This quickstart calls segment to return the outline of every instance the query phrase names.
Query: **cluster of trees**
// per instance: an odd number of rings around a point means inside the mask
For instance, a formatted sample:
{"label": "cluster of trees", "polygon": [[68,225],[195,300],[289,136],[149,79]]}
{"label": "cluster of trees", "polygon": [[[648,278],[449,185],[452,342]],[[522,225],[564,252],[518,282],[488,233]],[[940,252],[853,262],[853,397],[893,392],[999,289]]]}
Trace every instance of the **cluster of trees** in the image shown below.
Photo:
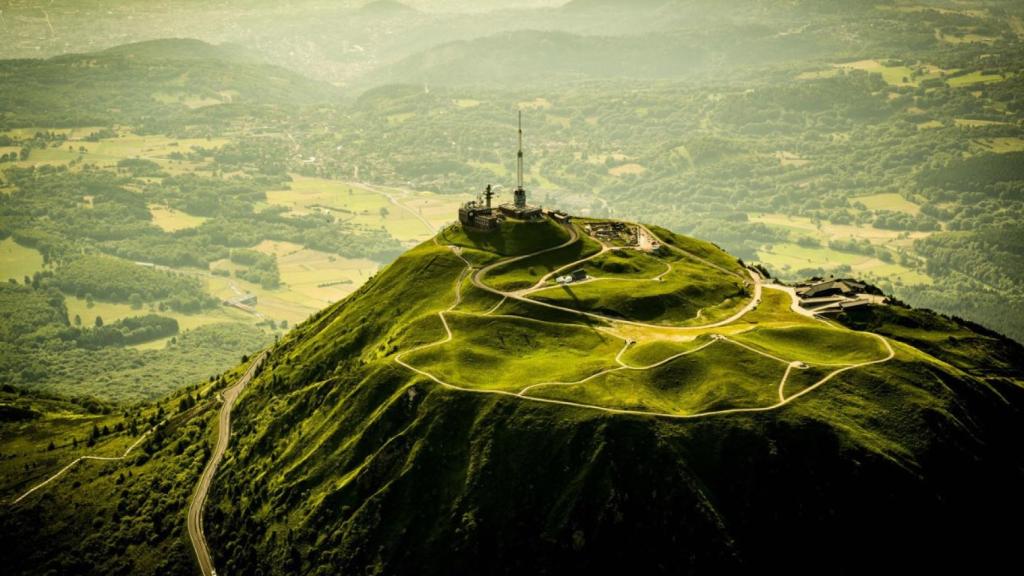
{"label": "cluster of trees", "polygon": [[78,314],[70,322],[63,294],[41,281],[29,282],[21,286],[12,281],[0,285],[0,319],[4,320],[0,331],[0,342],[29,346],[49,342],[72,343],[85,348],[95,348],[136,344],[177,334],[179,326],[175,319],[152,314],[121,319],[111,323],[104,323],[101,316],[96,316],[95,326],[83,326]]}
{"label": "cluster of trees", "polygon": [[118,161],[116,165],[118,170],[126,172],[136,177],[143,176],[159,176],[163,174],[160,164],[152,160],[137,158],[127,158]]}
{"label": "cluster of trees", "polygon": [[935,231],[940,229],[940,223],[934,218],[925,214],[917,215],[913,215],[902,212],[883,210],[878,210],[872,225],[879,229],[900,230],[931,231]]}
{"label": "cluster of trees", "polygon": [[97,348],[111,346],[119,346],[137,344],[178,334],[179,326],[176,319],[153,314],[141,316],[125,318],[109,324],[99,324],[94,328],[81,330],[76,340],[80,346],[88,348]]}
{"label": "cluster of trees", "polygon": [[160,398],[181,387],[182,382],[195,381],[236,362],[239,350],[255,351],[273,340],[260,328],[244,324],[220,323],[194,328],[171,339],[172,343],[162,349],[141,351],[129,347],[111,346],[88,348],[78,342],[75,337],[82,336],[87,342],[91,331],[60,324],[44,327],[26,338],[0,342],[0,379],[15,386],[76,396],[95,396],[107,401],[127,404]]}
{"label": "cluster of trees", "polygon": [[148,265],[140,265],[109,256],[97,254],[77,257],[63,261],[53,276],[53,284],[66,293],[82,298],[90,297],[95,299],[119,302],[130,302],[140,308],[142,302],[163,302],[172,309],[184,312],[193,312],[217,306],[217,300],[206,293],[198,279],[184,274],[166,270],[160,270]]}
{"label": "cluster of trees", "polygon": [[274,289],[280,285],[280,275],[276,259],[274,255],[257,252],[253,250],[239,249],[231,251],[230,261],[247,266],[237,271],[235,276],[260,285],[265,289]]}

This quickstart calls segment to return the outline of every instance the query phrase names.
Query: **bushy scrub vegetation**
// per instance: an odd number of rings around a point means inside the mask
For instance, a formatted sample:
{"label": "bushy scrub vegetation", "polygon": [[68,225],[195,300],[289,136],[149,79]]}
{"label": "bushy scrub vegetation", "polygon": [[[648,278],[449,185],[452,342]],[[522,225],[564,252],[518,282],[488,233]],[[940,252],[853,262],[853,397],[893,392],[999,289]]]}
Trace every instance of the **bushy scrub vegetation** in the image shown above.
{"label": "bushy scrub vegetation", "polygon": [[[4,468],[2,488],[5,500],[11,499],[81,454],[119,455],[146,430],[155,425],[156,429],[126,460],[101,462],[84,460],[59,479],[23,501],[0,509],[0,528],[7,544],[0,553],[7,570],[17,574],[27,571],[190,574],[194,569],[194,559],[185,530],[185,512],[190,494],[212,447],[212,392],[192,386],[161,404],[120,412],[105,404],[69,401],[58,396],[13,391],[7,388],[0,392],[0,407],[19,406],[38,414],[36,421],[24,422],[0,421],[4,439],[0,444]],[[185,412],[177,408],[181,405],[189,407]]]}

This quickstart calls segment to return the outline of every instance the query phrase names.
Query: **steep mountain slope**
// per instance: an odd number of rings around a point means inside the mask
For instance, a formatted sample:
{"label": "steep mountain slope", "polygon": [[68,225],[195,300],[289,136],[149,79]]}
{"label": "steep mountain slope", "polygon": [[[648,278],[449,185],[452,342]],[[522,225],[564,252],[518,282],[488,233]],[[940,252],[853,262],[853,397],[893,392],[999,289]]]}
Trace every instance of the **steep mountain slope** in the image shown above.
{"label": "steep mountain slope", "polygon": [[[920,567],[980,566],[1010,557],[1014,535],[998,527],[1023,511],[1024,456],[1015,441],[1024,430],[1019,356],[1004,353],[1010,372],[975,354],[968,372],[943,357],[951,346],[940,331],[932,333],[930,355],[913,346],[919,341],[859,333],[792,313],[786,293],[773,289],[726,323],[685,328],[625,324],[570,306],[547,310],[520,293],[487,291],[473,271],[510,259],[479,244],[445,245],[451,230],[401,257],[352,296],[304,323],[271,351],[264,373],[245,391],[234,412],[236,427],[229,454],[214,484],[206,519],[215,564],[226,572],[442,574],[483,573],[556,573],[617,569],[641,573],[716,572],[767,567],[799,573],[814,570],[856,571],[883,561]],[[676,258],[700,258],[730,273],[727,253],[659,231]],[[452,343],[463,356],[456,365],[434,357]],[[990,338],[961,325],[957,337]],[[554,251],[568,242],[554,236],[542,250]],[[460,369],[456,384],[443,371]],[[600,357],[613,363],[598,374]]]}

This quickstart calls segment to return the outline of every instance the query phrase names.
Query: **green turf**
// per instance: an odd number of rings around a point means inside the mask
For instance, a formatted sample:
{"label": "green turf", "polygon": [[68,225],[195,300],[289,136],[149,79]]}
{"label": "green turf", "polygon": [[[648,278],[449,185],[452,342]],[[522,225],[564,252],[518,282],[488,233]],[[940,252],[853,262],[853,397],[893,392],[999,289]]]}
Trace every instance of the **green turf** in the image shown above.
{"label": "green turf", "polygon": [[742,305],[748,290],[738,278],[702,264],[681,260],[673,264],[673,270],[657,281],[643,279],[601,280],[555,287],[533,293],[530,298],[570,308],[630,320],[671,325],[687,323],[704,323],[706,318]]}
{"label": "green turf", "polygon": [[655,340],[633,344],[622,356],[622,361],[631,366],[638,367],[646,367],[665,360],[675,355],[693,350],[709,342],[709,337],[699,337],[689,341]]}
{"label": "green turf", "polygon": [[711,410],[767,406],[777,402],[777,389],[786,365],[723,342],[714,344],[698,352],[681,357],[655,369],[645,371],[623,370],[600,377],[579,385],[536,388],[530,391],[532,396],[560,399],[615,408],[681,414],[691,414]]}
{"label": "green turf", "polygon": [[551,381],[571,381],[584,378],[603,369],[615,367],[614,357],[623,344],[622,340],[591,328],[504,317],[484,317],[454,313],[447,316],[454,335],[453,341],[407,355],[404,360],[456,385],[475,388],[517,391],[528,385]]}
{"label": "green turf", "polygon": [[461,312],[481,313],[485,313],[493,309],[497,304],[503,300],[503,297],[479,288],[472,284],[471,280],[467,274],[462,286],[462,298],[457,310]]}
{"label": "green turf", "polygon": [[736,258],[713,243],[682,235],[673,233],[663,228],[656,226],[650,226],[649,229],[671,248],[676,248],[697,257],[702,258],[735,274],[746,277],[746,273]]}
{"label": "green turf", "polygon": [[807,316],[794,312],[791,308],[792,300],[788,293],[779,290],[763,288],[761,301],[755,309],[742,317],[736,324],[806,324],[817,325],[821,322]]}
{"label": "green turf", "polygon": [[509,315],[574,325],[580,325],[597,327],[608,325],[606,321],[569,311],[550,308],[529,300],[524,301],[508,298],[495,313],[503,315]]}
{"label": "green turf", "polygon": [[677,259],[672,257],[660,257],[649,255],[637,250],[614,250],[601,255],[587,262],[584,268],[590,277],[653,278],[667,271],[671,261]]}
{"label": "green turf", "polygon": [[800,392],[817,383],[834,370],[834,368],[808,366],[805,368],[795,368],[791,370],[784,388],[784,395],[788,398]]}
{"label": "green turf", "polygon": [[885,358],[888,353],[883,344],[875,337],[865,334],[833,328],[823,325],[808,325],[781,328],[765,327],[731,337],[736,340],[756,347],[787,360],[797,360],[812,364],[852,364]]}
{"label": "green turf", "polygon": [[486,284],[500,290],[515,290],[530,287],[537,283],[543,276],[572,262],[588,257],[600,251],[600,245],[591,238],[582,235],[577,241],[562,248],[497,267],[488,273],[484,280]]}

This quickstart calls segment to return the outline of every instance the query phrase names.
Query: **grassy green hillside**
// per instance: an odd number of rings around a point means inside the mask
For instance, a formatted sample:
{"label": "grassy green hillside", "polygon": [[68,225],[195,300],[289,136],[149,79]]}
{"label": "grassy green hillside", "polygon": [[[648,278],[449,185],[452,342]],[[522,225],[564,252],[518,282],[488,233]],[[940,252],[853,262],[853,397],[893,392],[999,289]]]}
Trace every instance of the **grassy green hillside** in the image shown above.
{"label": "grassy green hillside", "polygon": [[[647,572],[769,566],[804,571],[840,555],[846,566],[864,566],[889,555],[931,566],[964,561],[967,551],[998,556],[1010,536],[985,522],[990,504],[1020,512],[1021,461],[1013,447],[1024,399],[1019,382],[982,380],[895,339],[890,361],[881,339],[793,314],[786,294],[766,289],[763,305],[729,326],[674,335],[669,328],[650,329],[632,346],[613,322],[590,318],[590,326],[562,322],[570,313],[551,310],[546,323],[503,316],[538,305],[516,301],[488,316],[464,262],[447,247],[443,235],[397,260],[351,298],[299,326],[271,352],[269,368],[245,394],[238,407],[237,443],[214,487],[209,534],[219,569],[231,571],[434,573],[556,572],[618,568]],[[797,535],[803,543],[799,557],[778,555]],[[761,411],[701,416],[702,411],[751,407]],[[651,370],[613,369],[624,346],[623,361],[640,368],[663,362]],[[830,365],[788,369],[795,360],[850,367],[838,372]],[[645,416],[642,412],[696,416],[685,419]],[[520,396],[514,390],[545,380],[558,383],[533,387]],[[784,396],[800,395],[778,406],[782,378]],[[638,410],[641,414],[614,414],[616,408]]]}
{"label": "grassy green hillside", "polygon": [[[218,572],[423,574],[742,571],[752,566],[806,573],[838,558],[853,572],[879,564],[935,569],[1007,561],[1016,535],[992,519],[993,509],[1012,518],[1023,512],[1024,461],[1015,445],[1024,429],[1020,356],[1013,344],[972,325],[900,307],[870,307],[828,323],[792,311],[788,293],[765,286],[760,304],[730,323],[698,326],[643,325],[551,307],[473,284],[474,270],[512,260],[452,229],[400,256],[347,299],[309,318],[270,348],[264,368],[242,394],[234,410],[231,446],[213,484],[204,524]],[[51,435],[22,434],[29,444],[3,446],[14,468],[27,463],[36,473],[11,482],[3,489],[12,496],[77,453],[74,446],[41,447],[53,433],[73,437],[95,422],[112,427],[91,449],[116,454],[134,435],[115,429],[170,417],[160,433],[127,460],[86,466],[0,514],[5,542],[47,541],[68,551],[46,560],[40,551],[8,560],[18,574],[38,565],[62,572],[113,570],[184,574],[193,571],[182,531],[187,496],[210,444],[209,424],[220,379],[165,402],[124,415],[23,397],[4,403],[9,427],[52,421]],[[675,236],[677,263],[699,258],[739,267],[710,245]],[[92,521],[93,535],[76,541],[71,527]],[[993,360],[957,345],[995,346]],[[781,554],[799,536],[800,554]],[[506,247],[535,242],[507,236]],[[535,251],[563,239],[555,235]],[[635,271],[625,267],[623,286]]]}
{"label": "grassy green hillside", "polygon": [[502,389],[515,392],[529,385],[544,382],[576,379],[583,375],[616,366],[614,357],[623,344],[620,339],[592,328],[521,318],[452,314],[447,321],[456,336],[450,343],[411,354],[403,359],[436,375],[444,380],[460,386],[485,389]]}
{"label": "grassy green hillside", "polygon": [[605,282],[597,280],[577,286],[554,287],[534,293],[532,297],[541,301],[626,319],[668,324],[699,323],[703,319],[729,315],[723,312],[734,311],[749,300],[750,294],[741,280],[715,271],[707,267],[683,262],[673,264],[673,269],[660,280],[617,278],[623,281]]}
{"label": "grassy green hillside", "polygon": [[[212,382],[189,386],[161,402],[120,410],[109,404],[4,388],[0,393],[0,528],[4,543],[0,555],[7,574],[194,574],[195,562],[184,525],[188,499],[212,447],[211,423],[219,405],[213,395],[226,381],[219,378]],[[118,457],[141,438],[141,442],[121,460],[83,460],[70,468],[65,474],[13,504],[14,500],[81,456]]]}
{"label": "grassy green hillside", "polygon": [[718,345],[686,355],[675,361],[647,371],[618,371],[578,385],[537,387],[529,391],[532,396],[560,399],[587,404],[634,410],[676,414],[692,414],[722,409],[767,406],[776,401],[778,383],[785,371],[786,365],[745,349],[729,345]]}
{"label": "grassy green hillside", "polygon": [[591,238],[582,235],[578,240],[562,248],[499,266],[489,271],[485,279],[487,285],[503,290],[513,290],[527,288],[533,286],[545,276],[553,272],[567,263],[582,259],[596,254],[601,248],[600,244]]}

